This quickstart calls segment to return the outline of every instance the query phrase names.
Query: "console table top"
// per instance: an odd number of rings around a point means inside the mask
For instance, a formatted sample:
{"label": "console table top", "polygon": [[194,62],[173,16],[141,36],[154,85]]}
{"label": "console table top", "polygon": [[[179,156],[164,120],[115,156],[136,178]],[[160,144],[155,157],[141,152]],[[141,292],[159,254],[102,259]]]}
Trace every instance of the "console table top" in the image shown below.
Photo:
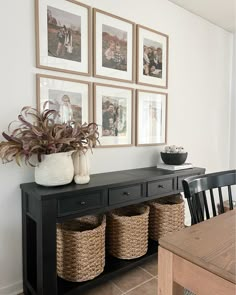
{"label": "console table top", "polygon": [[90,182],[87,184],[80,185],[73,182],[67,185],[50,187],[46,187],[39,185],[34,182],[22,184],[20,186],[23,191],[27,193],[39,195],[41,199],[45,198],[48,196],[60,194],[69,193],[75,191],[90,191],[94,189],[112,187],[116,187],[120,185],[127,185],[139,182],[139,183],[143,182],[159,180],[166,179],[177,176],[182,176],[186,175],[186,177],[192,174],[198,173],[198,174],[206,172],[204,168],[195,167],[190,169],[180,170],[176,171],[172,171],[161,169],[154,167],[147,167],[143,168],[133,169],[118,171],[95,174],[90,175]]}

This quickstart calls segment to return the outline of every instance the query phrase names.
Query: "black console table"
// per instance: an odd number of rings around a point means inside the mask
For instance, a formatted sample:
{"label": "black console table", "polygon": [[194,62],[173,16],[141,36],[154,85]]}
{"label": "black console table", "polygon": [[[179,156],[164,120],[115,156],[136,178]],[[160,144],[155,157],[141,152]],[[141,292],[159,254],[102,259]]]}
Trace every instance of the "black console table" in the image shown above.
{"label": "black console table", "polygon": [[73,183],[65,186],[57,187],[46,187],[40,186],[35,183],[21,184],[22,194],[22,212],[23,234],[23,286],[25,295],[57,295],[61,294],[74,295],[83,294],[83,290],[87,289],[93,285],[110,278],[118,273],[134,266],[151,256],[157,254],[157,242],[150,241],[148,251],[146,255],[140,258],[129,261],[116,259],[107,255],[105,269],[103,273],[93,280],[82,283],[72,283],[64,280],[57,277],[56,266],[56,223],[60,223],[69,219],[89,214],[95,214],[107,212],[112,209],[143,202],[174,194],[182,191],[182,180],[186,177],[205,173],[205,169],[201,168],[188,169],[175,172],[163,170],[152,167],[91,175],[90,183],[85,185],[77,185]]}

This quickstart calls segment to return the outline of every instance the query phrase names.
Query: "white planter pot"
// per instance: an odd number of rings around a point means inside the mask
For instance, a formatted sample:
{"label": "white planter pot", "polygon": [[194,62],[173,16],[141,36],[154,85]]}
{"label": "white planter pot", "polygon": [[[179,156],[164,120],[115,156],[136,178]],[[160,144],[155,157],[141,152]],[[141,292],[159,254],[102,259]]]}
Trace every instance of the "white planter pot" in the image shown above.
{"label": "white planter pot", "polygon": [[42,162],[39,163],[37,167],[35,167],[35,182],[38,184],[45,186],[55,186],[64,185],[70,183],[73,179],[74,174],[74,170],[73,161],[71,156],[73,152],[74,151],[69,151],[71,152],[56,153],[47,155],[44,155]]}
{"label": "white planter pot", "polygon": [[88,155],[88,152],[83,153],[83,152],[78,151],[73,154],[73,159],[75,175],[74,178],[75,183],[80,184],[85,184],[89,182],[90,180],[90,163]]}

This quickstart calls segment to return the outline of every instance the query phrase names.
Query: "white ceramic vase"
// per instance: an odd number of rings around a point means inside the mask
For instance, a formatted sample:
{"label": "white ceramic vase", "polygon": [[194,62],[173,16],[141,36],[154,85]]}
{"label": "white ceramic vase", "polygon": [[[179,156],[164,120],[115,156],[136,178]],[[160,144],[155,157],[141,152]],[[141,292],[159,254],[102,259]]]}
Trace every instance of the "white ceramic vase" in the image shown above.
{"label": "white ceramic vase", "polygon": [[78,151],[73,154],[74,172],[75,172],[74,179],[75,183],[80,184],[85,184],[89,182],[90,180],[90,163],[89,159],[88,152],[84,152]]}
{"label": "white ceramic vase", "polygon": [[73,161],[71,156],[73,152],[74,151],[69,151],[71,152],[53,153],[55,154],[44,155],[43,158],[42,162],[39,163],[37,167],[35,167],[35,182],[38,184],[45,186],[55,186],[64,185],[70,183],[73,179],[74,174],[74,170]]}

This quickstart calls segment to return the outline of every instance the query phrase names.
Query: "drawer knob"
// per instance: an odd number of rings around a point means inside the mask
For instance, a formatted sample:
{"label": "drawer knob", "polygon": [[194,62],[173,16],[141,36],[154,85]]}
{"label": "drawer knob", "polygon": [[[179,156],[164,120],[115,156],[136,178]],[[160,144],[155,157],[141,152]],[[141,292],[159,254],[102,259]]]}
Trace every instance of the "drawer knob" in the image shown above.
{"label": "drawer knob", "polygon": [[129,196],[131,194],[128,192],[123,192],[123,195]]}
{"label": "drawer knob", "polygon": [[160,184],[159,183],[158,188],[164,188],[164,186]]}
{"label": "drawer knob", "polygon": [[81,201],[80,203],[81,205],[85,205],[87,203],[85,201]]}

